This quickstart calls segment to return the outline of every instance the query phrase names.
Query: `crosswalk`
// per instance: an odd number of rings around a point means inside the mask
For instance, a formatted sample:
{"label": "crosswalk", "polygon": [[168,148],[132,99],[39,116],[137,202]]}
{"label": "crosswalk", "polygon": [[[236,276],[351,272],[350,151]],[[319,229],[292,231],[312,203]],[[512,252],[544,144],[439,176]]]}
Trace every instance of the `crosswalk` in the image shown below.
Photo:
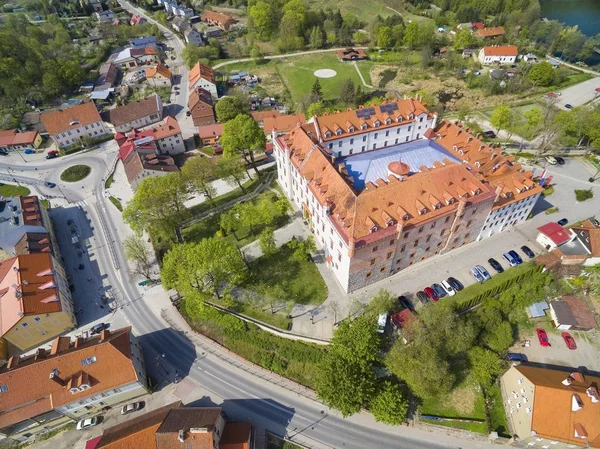
{"label": "crosswalk", "polygon": [[88,202],[85,200],[82,200],[72,203],[73,206],[82,207],[82,208],[88,205]]}

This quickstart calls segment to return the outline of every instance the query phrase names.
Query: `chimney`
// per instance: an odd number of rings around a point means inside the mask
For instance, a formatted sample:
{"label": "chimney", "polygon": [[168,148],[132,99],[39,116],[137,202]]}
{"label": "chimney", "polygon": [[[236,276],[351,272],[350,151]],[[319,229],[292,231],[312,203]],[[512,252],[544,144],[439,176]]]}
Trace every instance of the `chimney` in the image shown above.
{"label": "chimney", "polygon": [[84,342],[84,339],[81,337],[76,337],[74,344],[74,347],[77,348],[81,346]]}
{"label": "chimney", "polygon": [[57,369],[55,369],[50,373],[49,378],[51,380],[52,380],[58,384],[63,387],[65,386],[65,381],[60,378],[58,374],[59,374]]}
{"label": "chimney", "polygon": [[184,441],[184,431],[182,428],[180,431],[179,429],[178,436],[178,440],[183,443]]}
{"label": "chimney", "polygon": [[9,369],[9,370],[16,367],[19,363],[20,359],[20,356],[19,355],[15,355],[10,357],[7,364],[7,369]]}
{"label": "chimney", "polygon": [[35,360],[37,360],[45,358],[46,354],[46,350],[43,348],[38,348],[35,354]]}
{"label": "chimney", "polygon": [[583,374],[577,371],[576,371],[572,373],[571,372],[571,377],[577,382],[581,383],[585,382],[585,378]]}
{"label": "chimney", "polygon": [[101,333],[100,340],[100,342],[104,342],[107,341],[107,340],[110,335],[110,331],[107,329],[103,329]]}

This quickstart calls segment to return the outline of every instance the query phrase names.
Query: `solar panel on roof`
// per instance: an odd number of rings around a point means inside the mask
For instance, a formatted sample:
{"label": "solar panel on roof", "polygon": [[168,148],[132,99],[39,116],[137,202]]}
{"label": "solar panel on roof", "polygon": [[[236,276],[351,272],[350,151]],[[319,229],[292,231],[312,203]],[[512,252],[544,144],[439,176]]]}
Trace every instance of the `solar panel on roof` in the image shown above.
{"label": "solar panel on roof", "polygon": [[360,109],[356,111],[356,115],[358,118],[362,118],[364,114],[364,110]]}
{"label": "solar panel on roof", "polygon": [[398,108],[398,107],[397,103],[393,103],[389,105],[392,111],[393,110],[397,110]]}
{"label": "solar panel on roof", "polygon": [[374,115],[375,113],[375,108],[372,107],[367,109],[368,113],[368,115]]}

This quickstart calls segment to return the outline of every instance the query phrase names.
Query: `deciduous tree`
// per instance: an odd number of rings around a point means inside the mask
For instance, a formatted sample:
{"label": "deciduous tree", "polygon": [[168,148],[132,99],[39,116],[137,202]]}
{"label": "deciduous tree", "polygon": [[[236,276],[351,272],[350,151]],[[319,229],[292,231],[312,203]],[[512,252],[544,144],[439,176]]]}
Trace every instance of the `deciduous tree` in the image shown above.
{"label": "deciduous tree", "polygon": [[555,70],[551,64],[545,60],[534,65],[529,71],[527,75],[528,79],[532,82],[534,86],[551,86],[555,79]]}
{"label": "deciduous tree", "polygon": [[150,281],[152,274],[152,268],[154,261],[154,254],[145,241],[139,235],[132,235],[124,239],[123,246],[126,258],[133,263],[132,274],[141,276]]}
{"label": "deciduous tree", "polygon": [[216,104],[215,107],[217,118],[220,123],[225,123],[233,119],[240,114],[247,114],[248,108],[242,102],[238,97],[232,96],[222,97]]}
{"label": "deciduous tree", "polygon": [[511,107],[505,104],[501,104],[494,109],[490,118],[490,122],[495,129],[496,129],[498,133],[502,130],[506,131],[509,135],[509,139],[512,133],[511,131],[514,125],[514,115]]}
{"label": "deciduous tree", "polygon": [[277,249],[275,241],[273,228],[269,227],[265,227],[261,232],[259,236],[259,241],[260,247],[264,255],[269,256],[275,253],[276,249]]}
{"label": "deciduous tree", "polygon": [[196,156],[187,159],[181,170],[181,174],[191,191],[195,191],[204,195],[209,202],[211,202],[216,193],[216,188],[211,184],[214,177],[215,169],[215,165],[210,158],[202,156]]}
{"label": "deciduous tree", "polygon": [[497,354],[489,350],[475,346],[469,353],[469,360],[471,364],[471,371],[479,384],[484,388],[489,388],[502,369],[502,361]]}
{"label": "deciduous tree", "polygon": [[408,408],[408,402],[402,390],[399,386],[388,381],[386,381],[378,390],[374,397],[370,400],[369,409],[377,421],[392,425],[398,425],[405,421]]}
{"label": "deciduous tree", "polygon": [[216,170],[219,178],[224,178],[229,184],[237,184],[244,194],[245,190],[243,183],[247,177],[252,179],[246,169],[246,164],[243,159],[236,155],[234,156],[223,156],[218,159],[216,166]]}
{"label": "deciduous tree", "polygon": [[258,170],[255,163],[255,155],[259,152],[263,152],[266,144],[266,138],[264,132],[253,118],[242,113],[224,125],[221,141],[224,151],[224,155],[228,157],[242,157],[254,170],[258,176]]}

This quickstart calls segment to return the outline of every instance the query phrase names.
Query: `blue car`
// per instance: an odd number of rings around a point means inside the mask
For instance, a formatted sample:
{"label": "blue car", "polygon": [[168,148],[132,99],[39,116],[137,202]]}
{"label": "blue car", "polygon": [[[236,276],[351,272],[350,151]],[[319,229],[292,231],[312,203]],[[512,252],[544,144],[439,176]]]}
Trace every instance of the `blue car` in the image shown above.
{"label": "blue car", "polygon": [[509,251],[508,254],[512,256],[515,260],[517,264],[517,265],[523,263],[523,261],[517,252],[513,250]]}
{"label": "blue car", "polygon": [[35,150],[31,149],[25,149],[24,152],[26,154],[35,154],[36,152]]}
{"label": "blue car", "polygon": [[476,269],[481,275],[485,280],[487,280],[491,279],[491,275],[489,273],[484,267],[480,265],[476,265]]}

